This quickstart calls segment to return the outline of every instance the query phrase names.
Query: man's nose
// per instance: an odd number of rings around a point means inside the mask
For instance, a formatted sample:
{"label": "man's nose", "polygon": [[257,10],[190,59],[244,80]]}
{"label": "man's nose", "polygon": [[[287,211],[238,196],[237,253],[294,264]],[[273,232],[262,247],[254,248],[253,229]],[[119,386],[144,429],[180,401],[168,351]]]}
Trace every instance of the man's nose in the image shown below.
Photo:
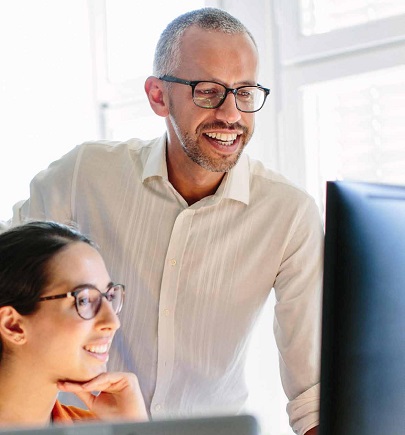
{"label": "man's nose", "polygon": [[232,92],[228,92],[223,103],[216,110],[216,118],[229,124],[233,124],[239,121],[241,117],[241,112],[237,109],[236,104],[236,100],[235,96]]}

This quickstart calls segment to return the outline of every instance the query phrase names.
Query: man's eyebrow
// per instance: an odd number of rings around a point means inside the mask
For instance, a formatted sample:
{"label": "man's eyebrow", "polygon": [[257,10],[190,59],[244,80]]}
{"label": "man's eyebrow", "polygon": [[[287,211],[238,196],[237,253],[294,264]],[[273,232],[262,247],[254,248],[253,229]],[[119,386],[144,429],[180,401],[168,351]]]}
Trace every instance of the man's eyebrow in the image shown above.
{"label": "man's eyebrow", "polygon": [[[215,82],[223,85],[227,87],[228,88],[235,88],[245,86],[257,86],[257,82],[256,81],[246,80],[240,81],[235,83],[231,86],[229,86],[221,80],[220,79],[212,78],[210,79],[205,79],[200,81],[202,81]],[[201,80],[197,80],[195,81],[199,81]]]}

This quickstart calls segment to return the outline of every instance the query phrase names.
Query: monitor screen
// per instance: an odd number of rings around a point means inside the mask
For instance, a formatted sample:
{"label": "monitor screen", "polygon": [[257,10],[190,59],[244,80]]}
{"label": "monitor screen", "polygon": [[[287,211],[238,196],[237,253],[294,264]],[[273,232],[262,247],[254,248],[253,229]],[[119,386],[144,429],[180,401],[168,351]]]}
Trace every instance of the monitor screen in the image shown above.
{"label": "monitor screen", "polygon": [[405,435],[405,187],[353,182],[328,182],[327,190],[324,279],[323,292],[320,435]]}

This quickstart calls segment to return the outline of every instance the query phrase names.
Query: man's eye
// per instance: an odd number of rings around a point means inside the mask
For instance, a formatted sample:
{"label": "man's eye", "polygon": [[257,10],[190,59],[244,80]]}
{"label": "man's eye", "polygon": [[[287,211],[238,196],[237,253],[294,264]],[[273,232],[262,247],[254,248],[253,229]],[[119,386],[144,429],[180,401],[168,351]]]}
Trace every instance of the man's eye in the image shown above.
{"label": "man's eye", "polygon": [[197,95],[199,95],[207,97],[214,96],[218,95],[218,90],[214,89],[200,89],[196,91],[197,93]]}
{"label": "man's eye", "polygon": [[253,91],[243,90],[238,92],[238,97],[244,99],[253,99],[254,95],[254,93]]}

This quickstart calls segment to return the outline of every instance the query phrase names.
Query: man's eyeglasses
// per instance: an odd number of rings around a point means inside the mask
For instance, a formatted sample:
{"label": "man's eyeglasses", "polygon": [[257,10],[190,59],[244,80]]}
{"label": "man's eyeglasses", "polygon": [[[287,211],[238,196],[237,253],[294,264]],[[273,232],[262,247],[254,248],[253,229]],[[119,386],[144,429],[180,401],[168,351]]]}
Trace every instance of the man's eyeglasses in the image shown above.
{"label": "man's eyeglasses", "polygon": [[243,86],[236,88],[228,88],[224,85],[220,83],[208,81],[189,81],[168,75],[164,75],[158,78],[163,81],[189,85],[192,89],[192,97],[194,104],[201,108],[210,109],[215,109],[222,105],[227,97],[228,93],[234,94],[237,109],[242,112],[251,113],[259,111],[263,106],[271,90],[258,85],[254,86]]}
{"label": "man's eyeglasses", "polygon": [[76,310],[79,316],[85,320],[89,320],[95,317],[98,313],[101,307],[102,299],[104,297],[110,302],[115,313],[119,314],[123,305],[125,290],[124,284],[111,284],[105,293],[103,293],[95,287],[88,285],[80,286],[68,293],[44,297],[39,298],[39,301],[45,301],[70,297],[74,297]]}

